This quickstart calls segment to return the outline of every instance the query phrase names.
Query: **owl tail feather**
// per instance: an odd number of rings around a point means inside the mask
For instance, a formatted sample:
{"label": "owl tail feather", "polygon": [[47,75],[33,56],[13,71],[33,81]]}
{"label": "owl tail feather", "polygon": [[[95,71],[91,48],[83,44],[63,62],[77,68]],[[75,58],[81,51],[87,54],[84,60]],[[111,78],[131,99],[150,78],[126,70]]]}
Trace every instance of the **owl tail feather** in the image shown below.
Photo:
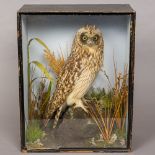
{"label": "owl tail feather", "polygon": [[[63,115],[66,111],[68,108],[67,109],[67,104],[64,104],[59,108],[57,110],[53,109],[52,114],[52,115],[56,115],[53,117],[55,117],[54,120],[53,127],[52,125],[53,129],[57,127],[58,123],[60,117],[63,116]],[[48,127],[47,126],[50,120],[49,118],[45,117],[48,119],[46,119],[43,121],[44,127]]]}
{"label": "owl tail feather", "polygon": [[[65,102],[57,111],[56,116],[55,114],[55,119],[53,124],[53,128],[55,128],[60,125],[61,121],[60,123],[59,120],[59,119],[63,117],[68,108],[67,104]],[[59,122],[59,124],[57,123]]]}
{"label": "owl tail feather", "polygon": [[62,105],[58,110],[55,116],[55,119],[53,125],[53,129],[56,128],[57,125],[62,111]]}
{"label": "owl tail feather", "polygon": [[43,122],[44,127],[47,127],[48,123],[50,119],[45,119]]}

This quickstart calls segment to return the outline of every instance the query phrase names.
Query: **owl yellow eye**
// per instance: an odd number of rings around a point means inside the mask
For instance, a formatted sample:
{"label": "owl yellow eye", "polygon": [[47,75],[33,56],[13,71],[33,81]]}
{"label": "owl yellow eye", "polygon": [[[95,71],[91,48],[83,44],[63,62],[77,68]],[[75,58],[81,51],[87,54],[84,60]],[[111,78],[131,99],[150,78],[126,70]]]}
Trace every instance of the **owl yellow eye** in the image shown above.
{"label": "owl yellow eye", "polygon": [[88,38],[85,34],[82,38],[83,41],[86,41]]}
{"label": "owl yellow eye", "polygon": [[93,38],[94,41],[97,41],[99,37],[97,36],[99,35],[95,35]]}

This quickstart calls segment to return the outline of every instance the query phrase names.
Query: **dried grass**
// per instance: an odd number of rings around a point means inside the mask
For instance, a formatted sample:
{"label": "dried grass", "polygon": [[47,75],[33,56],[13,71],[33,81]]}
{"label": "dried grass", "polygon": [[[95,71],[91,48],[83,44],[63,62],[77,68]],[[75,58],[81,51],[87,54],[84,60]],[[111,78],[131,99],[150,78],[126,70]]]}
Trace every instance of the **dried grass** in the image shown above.
{"label": "dried grass", "polygon": [[[123,74],[117,71],[116,65],[114,60],[114,87],[112,87],[112,85],[109,79],[109,77],[105,72],[105,75],[108,81],[110,90],[108,93],[104,94],[104,97],[97,99],[92,102],[87,101],[86,105],[88,106],[88,110],[90,115],[96,123],[99,129],[104,140],[108,142],[110,140],[113,133],[116,129],[122,132],[125,132],[126,130],[126,124],[125,126],[128,108],[128,83],[127,85],[128,80],[128,76],[127,72],[128,68],[127,65],[125,65]],[[101,92],[102,94],[104,93],[102,92]],[[102,99],[102,104],[101,102]],[[115,125],[116,123],[116,127]]]}
{"label": "dried grass", "polygon": [[60,58],[56,58],[54,54],[55,53],[52,53],[48,50],[45,49],[44,52],[44,56],[48,63],[48,64],[54,72],[57,76],[58,75],[63,66],[65,62],[64,56],[61,54],[62,55],[58,57]]}

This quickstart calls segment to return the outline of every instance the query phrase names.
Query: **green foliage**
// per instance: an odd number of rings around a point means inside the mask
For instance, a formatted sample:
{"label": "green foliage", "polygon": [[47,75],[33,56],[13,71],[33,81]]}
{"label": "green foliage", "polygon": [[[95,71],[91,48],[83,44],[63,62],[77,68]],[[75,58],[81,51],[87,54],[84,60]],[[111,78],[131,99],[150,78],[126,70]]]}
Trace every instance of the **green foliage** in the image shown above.
{"label": "green foliage", "polygon": [[102,99],[101,102],[100,102],[104,109],[105,108],[109,108],[113,106],[112,97],[113,97],[113,93],[114,92],[110,91],[106,93],[105,94]]}
{"label": "green foliage", "polygon": [[98,88],[94,89],[96,88],[91,88],[85,96],[87,99],[92,100],[92,99],[97,101],[101,104],[102,108],[107,108],[112,106],[112,100],[113,92],[111,91],[107,92],[106,93],[104,88],[102,89]]}
{"label": "green foliage", "polygon": [[34,40],[35,40],[47,50],[49,50],[48,46],[40,39],[38,38],[34,38]]}
{"label": "green foliage", "polygon": [[33,121],[29,123],[26,130],[26,141],[29,143],[33,143],[34,142],[38,139],[42,138],[43,137],[43,133],[44,133],[41,129],[39,123],[37,121]]}
{"label": "green foliage", "polygon": [[[38,38],[33,38],[29,40],[27,48],[28,60],[28,84],[29,88],[28,93],[29,91],[28,100],[28,117],[30,121],[34,119],[42,119],[45,109],[47,103],[48,103],[54,80],[51,73],[48,70],[45,66],[45,65],[36,60],[30,62],[30,47],[32,42],[35,41],[41,45],[44,49],[45,50],[49,50],[48,46],[41,40]],[[43,76],[39,77],[35,77],[35,70],[36,68],[40,70],[42,72]],[[40,80],[39,85],[38,83],[38,88],[37,92],[34,92],[34,83],[36,80]],[[48,83],[48,89],[46,89],[45,84]]]}
{"label": "green foliage", "polygon": [[44,65],[37,61],[32,61],[31,63],[36,65],[45,76],[46,78],[52,82],[53,80],[53,78],[52,78],[50,73],[48,71],[44,66]]}
{"label": "green foliage", "polygon": [[[39,94],[40,92],[39,98],[37,100],[41,101],[40,102],[38,109],[38,110],[40,113],[38,114],[41,114],[37,116],[40,116],[37,118],[43,119],[46,107],[46,106],[50,99],[50,96],[52,87],[52,83],[50,82],[48,86],[48,88],[49,89],[45,90],[45,85],[46,84],[42,83],[43,85],[43,89],[39,89],[38,92]],[[41,83],[40,84],[41,86]]]}
{"label": "green foliage", "polygon": [[97,88],[98,89],[92,88],[88,91],[88,92],[85,97],[89,99],[99,100],[103,98],[102,97],[105,95],[105,91],[103,87],[103,89]]}
{"label": "green foliage", "polygon": [[122,138],[126,140],[127,136],[127,134],[125,130],[126,129],[122,130],[116,129],[115,132],[120,140]]}

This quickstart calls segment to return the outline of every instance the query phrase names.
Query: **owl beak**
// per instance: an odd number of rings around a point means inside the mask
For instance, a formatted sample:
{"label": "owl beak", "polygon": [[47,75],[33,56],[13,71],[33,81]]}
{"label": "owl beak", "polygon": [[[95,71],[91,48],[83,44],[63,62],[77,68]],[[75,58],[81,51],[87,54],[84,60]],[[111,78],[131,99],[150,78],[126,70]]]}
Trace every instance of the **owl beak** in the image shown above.
{"label": "owl beak", "polygon": [[92,40],[88,40],[87,42],[88,46],[91,46],[89,47],[93,46],[93,41]]}

